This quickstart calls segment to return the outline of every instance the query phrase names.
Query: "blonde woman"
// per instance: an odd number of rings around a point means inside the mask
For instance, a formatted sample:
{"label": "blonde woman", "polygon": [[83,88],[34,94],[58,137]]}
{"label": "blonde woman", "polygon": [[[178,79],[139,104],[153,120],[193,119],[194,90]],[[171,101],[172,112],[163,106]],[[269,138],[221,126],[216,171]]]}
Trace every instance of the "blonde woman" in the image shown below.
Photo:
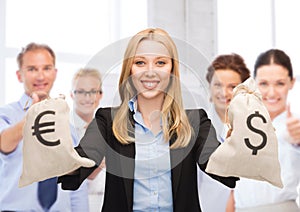
{"label": "blonde woman", "polygon": [[[73,109],[71,113],[71,121],[75,131],[78,137],[78,141],[82,138],[86,129],[88,125],[92,120],[94,116],[95,112],[99,105],[101,99],[103,95],[102,88],[102,81],[100,72],[96,69],[92,68],[80,68],[74,75],[72,81],[72,89],[70,95],[73,101]],[[102,164],[89,176],[87,182],[88,186],[89,212],[98,212],[103,203],[105,179],[105,164],[104,159]]]}
{"label": "blonde woman", "polygon": [[[59,179],[64,189],[76,189],[81,183],[101,162],[104,156],[106,160],[106,183],[104,200],[102,211],[194,211],[201,211],[198,198],[197,183],[197,163],[203,171],[211,154],[219,146],[214,129],[204,110],[192,110],[184,111],[179,78],[179,64],[176,46],[170,36],[163,29],[147,29],[134,35],[129,42],[124,57],[119,83],[119,92],[121,99],[121,105],[116,108],[101,108],[97,110],[96,116],[89,126],[77,149],[80,155],[94,160],[97,165],[93,168],[81,168],[72,174],[63,176]],[[213,177],[230,187],[234,187],[237,179],[214,176]]]}

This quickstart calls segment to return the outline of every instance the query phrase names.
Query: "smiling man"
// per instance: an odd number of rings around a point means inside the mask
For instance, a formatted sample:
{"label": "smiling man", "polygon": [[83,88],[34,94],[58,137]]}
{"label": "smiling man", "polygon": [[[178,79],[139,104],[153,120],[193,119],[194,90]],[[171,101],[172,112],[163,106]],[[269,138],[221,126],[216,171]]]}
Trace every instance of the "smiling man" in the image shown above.
{"label": "smiling man", "polygon": [[[29,107],[33,104],[38,102],[48,97],[57,75],[57,70],[55,67],[55,54],[49,46],[41,44],[30,43],[18,54],[17,61],[19,70],[16,71],[17,79],[24,85],[24,93],[20,100],[0,107],[0,199],[0,211],[73,211],[88,211],[87,191],[87,187],[81,187],[76,191],[67,192],[60,189],[54,180],[46,191],[40,188],[43,183],[34,183],[21,188],[18,187],[19,179],[22,172],[23,158],[23,129],[25,121],[25,116]],[[50,192],[53,189],[53,195],[47,203],[44,202],[45,198]]]}

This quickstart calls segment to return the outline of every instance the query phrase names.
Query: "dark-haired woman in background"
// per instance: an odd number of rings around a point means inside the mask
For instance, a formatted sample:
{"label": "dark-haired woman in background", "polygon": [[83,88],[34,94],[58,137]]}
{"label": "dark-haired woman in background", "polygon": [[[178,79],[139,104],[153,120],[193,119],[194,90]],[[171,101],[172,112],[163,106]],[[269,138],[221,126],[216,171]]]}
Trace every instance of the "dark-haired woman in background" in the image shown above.
{"label": "dark-haired woman in background", "polygon": [[292,89],[295,82],[292,66],[289,56],[281,50],[275,49],[271,49],[260,54],[256,61],[254,69],[254,77],[257,83],[259,89],[262,95],[263,101],[269,112],[274,127],[275,127],[278,140],[278,155],[281,168],[281,176],[284,188],[278,188],[266,182],[242,178],[237,184],[237,186],[234,190],[235,207],[236,211],[249,212],[264,212],[268,211],[277,212],[293,212],[300,211],[297,205],[296,201],[299,196],[299,192],[297,188],[300,184],[300,122],[299,117],[297,118],[294,113],[291,113],[290,108],[287,103],[288,92]]}

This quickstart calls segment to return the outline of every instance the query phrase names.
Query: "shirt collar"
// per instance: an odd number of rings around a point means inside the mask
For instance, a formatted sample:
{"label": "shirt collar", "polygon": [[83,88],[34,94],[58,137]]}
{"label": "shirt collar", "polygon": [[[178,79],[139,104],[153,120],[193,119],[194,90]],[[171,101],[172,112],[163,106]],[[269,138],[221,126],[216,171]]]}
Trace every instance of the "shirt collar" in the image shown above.
{"label": "shirt collar", "polygon": [[32,103],[32,98],[25,93],[24,93],[21,98],[20,101],[21,107],[25,110],[23,111],[27,111],[31,105]]}
{"label": "shirt collar", "polygon": [[[134,113],[133,117],[135,121],[145,127],[144,122],[142,116],[140,112],[137,112],[137,96],[134,96],[133,98],[129,100],[128,104],[129,108],[130,111]],[[160,124],[162,127],[162,120],[160,120]]]}
{"label": "shirt collar", "polygon": [[71,123],[76,127],[74,128],[84,129],[86,127],[88,123],[83,120],[75,111],[74,109],[71,113],[72,115]]}
{"label": "shirt collar", "polygon": [[208,117],[210,118],[213,125],[215,129],[217,134],[217,139],[218,137],[219,141],[224,142],[226,138],[227,134],[227,132],[229,129],[227,124],[222,122],[222,121],[219,116],[217,112],[214,104],[212,104],[210,109],[208,111]]}
{"label": "shirt collar", "polygon": [[130,111],[136,113],[137,109],[137,96],[134,96],[133,98],[129,100],[128,104]]}
{"label": "shirt collar", "polygon": [[276,123],[276,122],[280,123],[285,122],[287,115],[286,111],[283,112],[275,117],[272,122],[272,123]]}

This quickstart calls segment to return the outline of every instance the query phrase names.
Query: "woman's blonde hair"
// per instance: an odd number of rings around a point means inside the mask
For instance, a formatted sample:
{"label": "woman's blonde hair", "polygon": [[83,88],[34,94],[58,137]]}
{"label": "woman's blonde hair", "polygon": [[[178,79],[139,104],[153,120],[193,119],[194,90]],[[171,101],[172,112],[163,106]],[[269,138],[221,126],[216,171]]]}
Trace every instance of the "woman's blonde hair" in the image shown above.
{"label": "woman's blonde hair", "polygon": [[123,62],[121,74],[119,82],[119,92],[121,100],[121,104],[115,114],[113,121],[113,131],[116,138],[123,144],[128,144],[134,141],[134,132],[132,126],[128,104],[129,100],[133,98],[136,94],[136,91],[131,82],[130,75],[131,77],[131,69],[136,51],[137,48],[140,42],[144,40],[149,40],[158,42],[164,45],[167,49],[172,60],[172,66],[170,82],[166,91],[165,98],[162,107],[162,123],[164,138],[168,142],[172,136],[176,134],[176,141],[172,144],[171,148],[178,148],[187,146],[189,144],[192,134],[192,129],[184,109],[182,100],[179,71],[179,66],[177,49],[175,44],[166,31],[156,28],[149,28],[138,33],[130,39],[129,43],[125,52]]}

